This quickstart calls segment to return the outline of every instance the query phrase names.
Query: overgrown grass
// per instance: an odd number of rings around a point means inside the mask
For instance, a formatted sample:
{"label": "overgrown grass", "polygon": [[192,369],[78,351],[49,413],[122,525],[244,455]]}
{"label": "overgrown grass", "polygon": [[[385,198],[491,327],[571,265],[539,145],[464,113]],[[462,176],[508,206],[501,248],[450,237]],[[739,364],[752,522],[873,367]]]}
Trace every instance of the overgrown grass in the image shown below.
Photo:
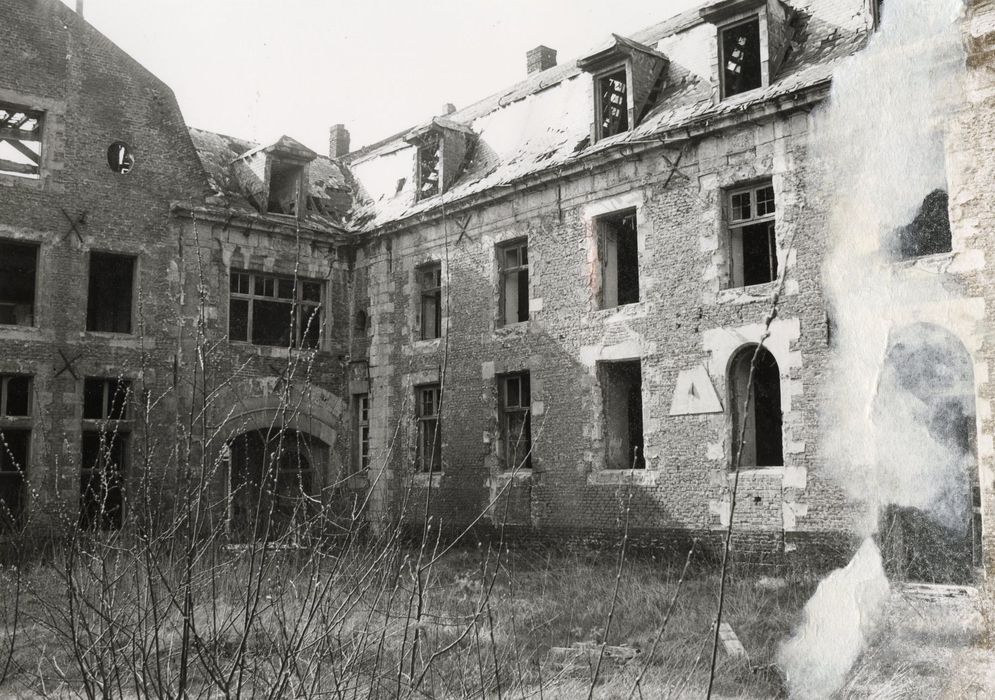
{"label": "overgrown grass", "polygon": [[[624,562],[613,611],[617,555],[558,551],[500,552],[485,548],[451,552],[418,573],[418,551],[400,546],[347,548],[339,552],[215,547],[199,550],[190,570],[184,557],[164,550],[152,557],[137,543],[116,542],[69,549],[2,573],[0,611],[14,649],[1,692],[90,696],[171,695],[182,672],[190,696],[242,695],[256,697],[587,697],[601,644],[632,648],[624,664],[610,654],[602,660],[595,697],[680,697],[701,694],[707,682],[709,650],[718,586],[717,572],[691,568],[654,654],[649,655],[675,593],[682,566],[644,556]],[[778,644],[791,630],[816,581],[799,575],[778,586],[732,571],[724,615],[748,650],[750,663],[720,656],[716,689],[721,696],[770,697],[782,694],[779,677],[769,670]],[[184,637],[183,609],[192,609]],[[21,595],[13,598],[19,576]]]}

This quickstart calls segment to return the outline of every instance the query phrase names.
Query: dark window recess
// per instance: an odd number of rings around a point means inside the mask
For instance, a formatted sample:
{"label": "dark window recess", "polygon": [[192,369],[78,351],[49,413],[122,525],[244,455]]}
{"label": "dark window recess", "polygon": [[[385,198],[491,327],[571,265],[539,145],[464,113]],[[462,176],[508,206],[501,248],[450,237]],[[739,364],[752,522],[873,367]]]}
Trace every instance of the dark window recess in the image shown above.
{"label": "dark window recess", "polygon": [[22,375],[0,375],[0,418],[22,418],[30,416],[31,403],[30,399],[31,387],[31,377]]}
{"label": "dark window recess", "polygon": [[730,258],[729,287],[742,287],[770,282],[777,278],[778,270],[775,227],[775,212],[774,189],[769,184],[731,192],[729,196],[730,215],[729,234],[729,248]]}
{"label": "dark window recess", "polygon": [[628,98],[628,87],[625,67],[597,79],[598,111],[598,139],[606,138],[629,130]]}
{"label": "dark window recess", "polygon": [[126,143],[118,141],[113,143],[108,149],[107,157],[109,166],[111,170],[119,174],[126,174],[131,171],[135,163],[135,159],[130,147]]}
{"label": "dark window recess", "polygon": [[606,467],[610,469],[645,469],[643,428],[641,366],[640,360],[616,362],[606,362],[598,365],[603,398],[603,420],[606,449]]}
{"label": "dark window recess", "polygon": [[7,428],[0,426],[0,531],[9,530],[17,526],[23,513],[24,501],[24,475],[27,468],[31,433],[30,429]]}
{"label": "dark window recess", "polygon": [[82,435],[82,463],[80,493],[80,527],[84,529],[119,529],[123,521],[123,478],[128,435],[120,432],[84,431]]}
{"label": "dark window recess", "polygon": [[922,256],[948,252],[952,251],[952,240],[948,208],[948,194],[943,190],[938,188],[925,197],[915,218],[911,223],[899,230],[899,243],[901,259],[909,259]]}
{"label": "dark window recess", "polygon": [[279,538],[313,520],[312,499],[316,487],[314,465],[323,446],[320,442],[305,433],[289,430],[269,432],[258,430],[244,433],[230,442],[230,526],[233,534],[258,540]]}
{"label": "dark window recess", "polygon": [[38,246],[6,242],[0,242],[0,325],[34,326],[34,312],[37,258]]}
{"label": "dark window recess", "polygon": [[602,266],[601,309],[639,302],[639,263],[635,209],[599,218],[597,223]]}
{"label": "dark window recess", "polygon": [[[772,354],[764,348],[757,350],[757,346],[748,346],[738,352],[731,364],[729,381],[732,440],[732,468],[746,468],[776,466],[783,466],[781,395],[779,368]],[[756,357],[756,367],[751,383],[750,376],[755,353]]]}
{"label": "dark window recess", "polygon": [[497,247],[498,262],[500,273],[500,296],[499,325],[506,325],[525,321],[529,319],[529,267],[527,241],[517,241]]}
{"label": "dark window recess", "polygon": [[246,272],[231,272],[230,277],[229,332],[230,340],[248,342],[258,345],[315,349],[319,346],[322,323],[322,285],[321,281]]}
{"label": "dark window recess", "polygon": [[417,465],[419,470],[423,472],[442,471],[442,452],[440,422],[440,386],[435,384],[424,386],[416,387],[416,410],[418,426]]}
{"label": "dark window recess", "polygon": [[131,397],[131,386],[130,381],[121,379],[86,378],[84,382],[83,409],[83,419],[88,420],[121,421],[130,419],[128,408]]}
{"label": "dark window recess", "polygon": [[87,306],[87,330],[92,331],[130,334],[132,331],[132,304],[134,281],[134,258],[114,254],[91,252],[90,257],[89,282]]}
{"label": "dark window recess", "polygon": [[441,337],[441,264],[436,263],[419,268],[416,272],[420,290],[420,311],[421,339],[433,339]]}
{"label": "dark window recess", "polygon": [[354,397],[356,416],[357,440],[357,466],[359,471],[364,471],[369,468],[370,454],[370,399],[368,394],[362,394]]}
{"label": "dark window recess", "polygon": [[422,199],[434,196],[441,192],[440,170],[442,143],[441,135],[434,133],[428,133],[417,150],[417,198]]}
{"label": "dark window recess", "polygon": [[267,204],[267,212],[275,214],[294,215],[298,214],[298,207],[303,167],[297,164],[274,161],[271,166],[269,192]]}
{"label": "dark window recess", "polygon": [[502,459],[506,470],[512,470],[531,467],[531,390],[529,373],[504,376],[499,379]]}
{"label": "dark window recess", "polygon": [[4,174],[35,178],[40,177],[43,123],[44,113],[7,103],[0,103],[0,174]]}
{"label": "dark window recess", "polygon": [[723,97],[730,97],[762,86],[762,74],[759,18],[754,18],[723,29],[721,33],[721,49],[722,91]]}

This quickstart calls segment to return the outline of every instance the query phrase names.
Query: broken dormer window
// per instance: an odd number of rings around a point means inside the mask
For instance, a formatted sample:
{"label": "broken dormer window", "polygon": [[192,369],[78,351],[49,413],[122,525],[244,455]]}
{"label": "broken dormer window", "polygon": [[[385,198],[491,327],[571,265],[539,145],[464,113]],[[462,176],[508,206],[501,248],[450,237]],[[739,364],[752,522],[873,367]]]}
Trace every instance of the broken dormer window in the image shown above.
{"label": "broken dormer window", "polygon": [[747,20],[723,28],[720,33],[720,66],[723,99],[761,87],[763,83],[760,38],[760,17],[753,17]]}
{"label": "broken dormer window", "polygon": [[442,140],[439,134],[431,132],[426,134],[423,141],[418,147],[417,160],[417,199],[425,199],[439,194],[441,190],[440,183],[440,165]]}
{"label": "broken dormer window", "polygon": [[923,256],[950,252],[952,248],[952,240],[948,209],[948,195],[943,189],[937,189],[926,196],[914,220],[899,231],[900,258],[906,260]]}
{"label": "broken dormer window", "polygon": [[290,215],[296,215],[298,211],[298,205],[301,176],[303,169],[301,165],[294,163],[284,163],[277,161],[271,165],[269,194],[267,209],[267,213]]}
{"label": "broken dormer window", "polygon": [[610,137],[629,130],[628,97],[628,85],[625,66],[597,79],[598,116],[599,115],[597,138],[600,139]]}
{"label": "broken dormer window", "polygon": [[43,121],[43,112],[0,102],[0,174],[32,178],[38,178],[40,173]]}

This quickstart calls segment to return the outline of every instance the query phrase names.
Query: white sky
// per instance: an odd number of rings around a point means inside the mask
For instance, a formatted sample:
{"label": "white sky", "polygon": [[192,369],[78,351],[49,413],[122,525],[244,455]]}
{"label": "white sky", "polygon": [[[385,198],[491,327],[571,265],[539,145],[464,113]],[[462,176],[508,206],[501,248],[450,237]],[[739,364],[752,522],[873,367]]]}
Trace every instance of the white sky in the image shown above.
{"label": "white sky", "polygon": [[[610,33],[629,34],[698,4],[704,0],[85,0],[85,18],[170,86],[175,93],[189,125],[264,142],[288,134],[321,153],[327,152],[329,125],[343,122],[351,132],[354,150],[441,113],[447,101],[461,108],[524,78],[526,50],[542,43],[558,50],[561,63],[606,40]],[[74,8],[76,0],[62,0]]]}

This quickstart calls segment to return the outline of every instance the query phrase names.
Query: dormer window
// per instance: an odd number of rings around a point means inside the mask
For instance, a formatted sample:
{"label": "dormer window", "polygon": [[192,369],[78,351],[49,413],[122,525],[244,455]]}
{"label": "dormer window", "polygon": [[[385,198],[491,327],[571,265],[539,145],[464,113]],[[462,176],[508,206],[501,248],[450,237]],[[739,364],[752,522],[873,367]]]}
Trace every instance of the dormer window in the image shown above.
{"label": "dormer window", "polygon": [[667,73],[668,60],[664,55],[651,48],[617,35],[613,35],[612,45],[578,61],[578,67],[592,74],[594,82],[594,121],[592,139],[597,141],[630,131],[640,123],[654,105],[665,84]]}
{"label": "dormer window", "polygon": [[408,133],[405,140],[416,149],[414,169],[415,195],[417,202],[446,192],[456,179],[464,166],[472,145],[474,137],[473,131],[465,125],[445,117],[435,117],[431,122]]}
{"label": "dormer window", "polygon": [[289,215],[297,215],[302,176],[304,168],[300,163],[288,163],[275,161],[271,164],[269,192],[267,206],[267,213]]}
{"label": "dormer window", "polygon": [[793,31],[792,22],[795,11],[780,0],[721,0],[700,10],[700,15],[704,21],[714,24],[718,28],[713,56],[713,78],[717,87],[717,99],[722,100],[772,85],[790,50]]}
{"label": "dormer window", "polygon": [[726,98],[761,87],[763,83],[760,38],[760,22],[758,16],[721,29],[720,50],[722,97]]}

